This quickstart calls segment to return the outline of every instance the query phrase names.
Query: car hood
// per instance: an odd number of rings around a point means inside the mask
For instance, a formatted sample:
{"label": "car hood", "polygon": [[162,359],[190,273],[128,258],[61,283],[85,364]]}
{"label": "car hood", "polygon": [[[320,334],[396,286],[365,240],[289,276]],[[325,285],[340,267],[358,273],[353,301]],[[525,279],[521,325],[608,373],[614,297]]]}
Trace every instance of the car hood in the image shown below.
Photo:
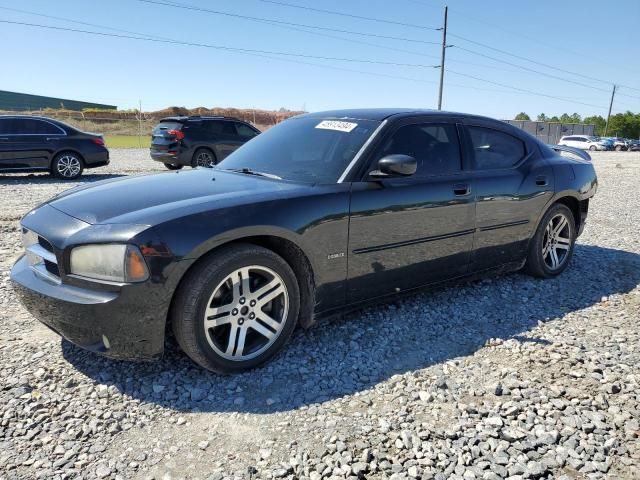
{"label": "car hood", "polygon": [[214,207],[221,208],[271,199],[282,196],[304,187],[298,184],[274,180],[258,176],[207,169],[197,169],[189,171],[183,171],[134,176],[119,179],[112,179],[68,190],[46,202],[50,206],[75,218],[91,224],[126,224],[153,225],[163,220]]}

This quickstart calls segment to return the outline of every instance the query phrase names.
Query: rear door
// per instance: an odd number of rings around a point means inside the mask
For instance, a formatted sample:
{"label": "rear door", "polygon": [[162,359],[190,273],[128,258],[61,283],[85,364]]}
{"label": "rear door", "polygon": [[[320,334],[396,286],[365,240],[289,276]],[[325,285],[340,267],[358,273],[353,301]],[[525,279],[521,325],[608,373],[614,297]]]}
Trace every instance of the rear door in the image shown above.
{"label": "rear door", "polygon": [[475,119],[465,125],[466,150],[470,156],[476,200],[476,231],[474,237],[474,250],[471,261],[471,271],[478,271],[513,262],[518,262],[525,259],[529,240],[535,231],[537,219],[552,195],[554,178],[552,168],[540,154],[536,144],[530,143],[513,132],[502,128],[499,124]]}
{"label": "rear door", "polygon": [[239,136],[235,126],[235,122],[226,120],[216,120],[207,122],[210,126],[208,127],[214,132],[215,140],[215,151],[218,162],[222,160],[244,143]]}

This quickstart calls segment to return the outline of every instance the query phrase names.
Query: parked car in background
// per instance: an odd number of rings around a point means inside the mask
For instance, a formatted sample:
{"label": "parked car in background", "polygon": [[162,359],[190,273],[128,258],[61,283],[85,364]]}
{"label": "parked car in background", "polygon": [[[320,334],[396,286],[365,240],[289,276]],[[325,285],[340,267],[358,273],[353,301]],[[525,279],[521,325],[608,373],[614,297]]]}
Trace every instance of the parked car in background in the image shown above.
{"label": "parked car in background", "polygon": [[[21,222],[26,254],[17,260],[10,275],[22,303],[35,317],[79,346],[116,358],[157,358],[162,354],[169,325],[182,348],[196,363],[215,372],[236,372],[262,365],[285,345],[298,324],[309,328],[317,319],[424,286],[493,270],[519,270],[544,279],[558,276],[570,265],[576,239],[585,226],[590,199],[598,189],[596,175],[588,153],[565,147],[548,147],[521,129],[496,120],[467,114],[401,109],[372,109],[323,112],[298,116],[277,125],[241,147],[214,168],[107,180],[89,188],[67,191],[32,210]],[[571,158],[558,155],[563,148],[574,153]]]}
{"label": "parked car in background", "polygon": [[80,176],[85,168],[94,168],[109,164],[109,153],[101,135],[80,131],[62,122],[45,117],[16,115],[18,116],[0,116],[0,172],[7,173],[30,172],[48,172],[62,179],[72,180]]}
{"label": "parked car in background", "polygon": [[184,166],[199,167],[212,167],[249,140],[258,135],[260,131],[249,124],[239,119],[231,117],[215,117],[181,116],[164,118],[153,128],[150,152],[152,159],[163,163],[170,170],[180,169]]}
{"label": "parked car in background", "polygon": [[613,143],[595,136],[581,135],[572,135],[568,136],[563,136],[557,144],[585,150],[598,151],[602,151],[613,150]]}
{"label": "parked car in background", "polygon": [[628,150],[631,151],[640,151],[640,140],[630,140]]}
{"label": "parked car in background", "polygon": [[624,151],[628,150],[629,145],[629,141],[627,139],[615,137],[610,137],[606,139],[611,141],[613,145],[613,149],[616,151]]}

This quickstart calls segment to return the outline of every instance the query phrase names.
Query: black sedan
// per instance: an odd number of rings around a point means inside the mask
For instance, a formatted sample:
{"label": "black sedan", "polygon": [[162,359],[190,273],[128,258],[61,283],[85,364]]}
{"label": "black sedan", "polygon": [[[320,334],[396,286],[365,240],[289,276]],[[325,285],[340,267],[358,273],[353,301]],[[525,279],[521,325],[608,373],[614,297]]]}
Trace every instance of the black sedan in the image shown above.
{"label": "black sedan", "polygon": [[23,303],[37,318],[76,345],[117,358],[153,358],[162,355],[167,325],[171,327],[182,349],[199,365],[216,372],[235,372],[260,365],[281,349],[299,323],[306,328],[322,317],[424,286],[491,270],[520,270],[542,278],[556,277],[569,265],[576,238],[585,226],[589,200],[596,193],[597,178],[587,153],[579,152],[570,159],[509,124],[478,116],[430,111],[378,109],[314,113],[293,118],[254,138],[212,169],[199,169],[110,180],[70,190],[35,208],[21,220],[26,252],[14,265],[10,276]]}
{"label": "black sedan", "polygon": [[16,173],[44,171],[63,179],[71,180],[80,176],[84,168],[94,168],[109,164],[109,153],[105,146],[102,136],[80,131],[62,122],[50,118],[30,116],[0,116],[0,173]]}

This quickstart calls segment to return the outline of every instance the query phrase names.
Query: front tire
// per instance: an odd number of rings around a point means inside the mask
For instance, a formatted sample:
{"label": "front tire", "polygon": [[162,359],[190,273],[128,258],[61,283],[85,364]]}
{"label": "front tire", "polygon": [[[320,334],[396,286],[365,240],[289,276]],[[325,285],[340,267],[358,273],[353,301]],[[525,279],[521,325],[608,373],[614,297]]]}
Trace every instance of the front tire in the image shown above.
{"label": "front tire", "polygon": [[555,204],[545,214],[534,236],[531,240],[529,253],[525,265],[525,272],[540,278],[551,278],[557,276],[566,269],[573,254],[576,236],[575,220],[572,211],[566,206],[562,204]]}
{"label": "front tire", "polygon": [[82,173],[84,167],[82,158],[77,154],[70,152],[62,152],[54,157],[51,166],[51,174],[59,178],[67,180],[72,180],[78,178]]}
{"label": "front tire", "polygon": [[217,164],[217,160],[214,153],[210,150],[206,148],[198,148],[194,153],[192,160],[192,168],[199,167],[213,168]]}
{"label": "front tire", "polygon": [[597,149],[597,147],[593,145],[589,147],[589,150],[592,151],[596,151]]}
{"label": "front tire", "polygon": [[297,324],[300,302],[298,282],[293,271],[286,261],[270,250],[249,244],[241,244],[224,247],[201,261],[189,272],[179,288],[172,309],[171,318],[173,330],[179,345],[191,359],[206,369],[220,373],[234,373],[254,368],[266,362],[276,354],[290,338]]}

